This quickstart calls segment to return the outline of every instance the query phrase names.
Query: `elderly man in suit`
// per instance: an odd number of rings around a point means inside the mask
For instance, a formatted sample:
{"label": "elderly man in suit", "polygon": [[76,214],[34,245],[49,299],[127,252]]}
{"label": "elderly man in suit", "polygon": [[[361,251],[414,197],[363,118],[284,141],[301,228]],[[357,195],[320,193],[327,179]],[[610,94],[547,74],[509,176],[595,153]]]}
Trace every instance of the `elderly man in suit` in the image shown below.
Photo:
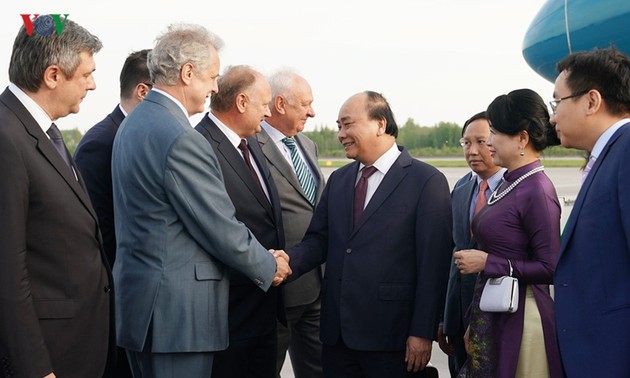
{"label": "elderly man in suit", "polygon": [[214,353],[228,347],[228,302],[229,282],[227,266],[241,272],[263,291],[285,279],[289,272],[283,251],[276,259],[235,216],[235,210],[225,189],[219,161],[203,136],[191,127],[188,117],[203,110],[207,96],[218,91],[219,60],[217,49],[222,45],[221,40],[199,25],[175,24],[159,37],[148,58],[149,69],[154,86],[143,102],[124,120],[115,138],[112,159],[117,255],[114,271],[115,282],[123,289],[117,293],[117,333],[119,345],[126,348],[134,377],[196,377],[209,376],[212,369]]}
{"label": "elderly man in suit", "polygon": [[573,54],[561,61],[557,67],[560,74],[556,80],[551,105],[553,112],[551,120],[564,147],[580,149],[589,153],[589,160],[584,171],[584,179],[563,233],[559,258],[554,276],[556,326],[561,357],[567,377],[587,377],[602,376],[617,377],[628,376],[630,369],[630,213],[630,161],[627,156],[630,149],[630,59],[613,48]]}
{"label": "elderly man in suit", "polygon": [[[466,161],[471,171],[458,180],[452,192],[453,235],[454,247],[453,252],[465,249],[475,248],[476,243],[471,234],[471,222],[473,217],[486,203],[492,192],[500,183],[505,170],[494,164],[489,150],[486,144],[490,134],[490,127],[485,111],[476,114],[464,123],[460,143],[463,149]],[[443,321],[438,330],[438,340],[440,348],[449,356],[449,369],[452,377],[456,377],[467,358],[467,354],[464,343],[464,335],[468,326],[465,314],[472,300],[477,274],[461,274],[453,259],[450,271]]]}
{"label": "elderly man in suit", "polygon": [[338,120],[339,138],[347,157],[357,161],[332,172],[303,241],[288,251],[294,273],[300,275],[327,261],[322,291],[321,338],[323,345],[323,369],[325,377],[402,377],[425,368],[430,359],[432,342],[436,337],[440,314],[443,309],[452,246],[451,237],[451,200],[446,178],[436,169],[411,157],[406,150],[396,145],[397,127],[389,105],[383,96],[368,90],[350,97],[341,107]]}
{"label": "elderly man in suit", "polygon": [[[60,132],[54,122],[72,113],[77,113],[84,96],[96,87],[92,74],[95,69],[94,55],[103,47],[99,39],[71,20],[66,18],[63,33],[38,34],[42,29],[33,30],[30,37],[24,26],[20,28],[14,43],[9,70],[10,85],[0,96],[0,349],[9,355],[1,356],[0,375],[20,377],[100,377],[104,371],[110,346],[115,346],[110,327],[111,291],[111,277],[103,249],[95,213],[78,169],[65,146]],[[55,25],[51,16],[43,15],[37,18],[39,25]]]}
{"label": "elderly man in suit", "polygon": [[[269,79],[272,91],[271,116],[262,122],[262,130],[255,136],[262,149],[279,192],[287,248],[294,246],[301,241],[311,220],[314,209],[324,189],[324,176],[319,168],[317,146],[305,135],[301,133],[308,119],[315,116],[311,87],[304,78],[289,70],[282,70],[272,75]],[[322,269],[318,266],[291,283],[284,285],[284,301],[287,321],[287,325],[278,324],[278,348],[277,371],[279,377],[288,348],[295,378],[317,378],[322,376],[321,359],[321,343],[319,339],[320,310],[321,306],[320,294]]]}
{"label": "elderly man in suit", "polygon": [[[77,165],[84,179],[87,190],[98,217],[100,229],[103,237],[104,248],[110,266],[114,265],[116,253],[116,245],[111,170],[111,162],[113,143],[117,130],[124,119],[144,98],[152,86],[147,64],[147,55],[150,50],[146,49],[131,53],[126,59],[120,74],[120,102],[111,113],[89,130],[83,137],[77,147],[74,157]],[[124,350],[118,347],[117,358],[117,364],[113,371],[107,371],[106,376],[120,378],[132,376]]]}
{"label": "elderly man in suit", "polygon": [[[217,82],[222,91],[211,95],[211,109],[195,128],[207,139],[219,160],[227,192],[236,208],[236,219],[244,223],[264,247],[271,249],[284,249],[284,237],[279,196],[261,150],[252,136],[260,129],[260,122],[270,114],[268,105],[271,100],[271,90],[266,78],[258,72],[247,66],[235,66],[227,69]],[[229,378],[274,377],[276,366],[276,318],[284,318],[279,288],[272,288],[265,293],[238,271],[230,270],[230,284],[228,317],[229,331],[229,349],[216,354],[212,376]]]}

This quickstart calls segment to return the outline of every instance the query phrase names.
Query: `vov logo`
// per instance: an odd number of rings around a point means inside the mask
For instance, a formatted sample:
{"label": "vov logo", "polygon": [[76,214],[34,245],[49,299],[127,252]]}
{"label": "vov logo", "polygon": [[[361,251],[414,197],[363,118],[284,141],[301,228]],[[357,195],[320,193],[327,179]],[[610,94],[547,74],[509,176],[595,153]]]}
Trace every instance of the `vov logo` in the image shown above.
{"label": "vov logo", "polygon": [[46,15],[32,14],[21,14],[25,28],[29,37],[32,35],[33,31],[40,35],[45,36],[51,35],[55,32],[59,35],[61,35],[65,27],[69,14],[52,14]]}

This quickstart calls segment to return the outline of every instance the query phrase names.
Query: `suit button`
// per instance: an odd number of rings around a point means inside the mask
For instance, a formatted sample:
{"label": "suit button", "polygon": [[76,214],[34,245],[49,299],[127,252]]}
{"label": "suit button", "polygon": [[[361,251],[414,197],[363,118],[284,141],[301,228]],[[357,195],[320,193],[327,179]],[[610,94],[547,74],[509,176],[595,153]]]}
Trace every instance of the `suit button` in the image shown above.
{"label": "suit button", "polygon": [[348,254],[352,253],[352,249],[351,248],[347,248],[349,249],[346,249],[346,253]]}
{"label": "suit button", "polygon": [[105,293],[109,293],[110,289],[111,291],[110,286],[106,286],[105,285],[104,290]]}

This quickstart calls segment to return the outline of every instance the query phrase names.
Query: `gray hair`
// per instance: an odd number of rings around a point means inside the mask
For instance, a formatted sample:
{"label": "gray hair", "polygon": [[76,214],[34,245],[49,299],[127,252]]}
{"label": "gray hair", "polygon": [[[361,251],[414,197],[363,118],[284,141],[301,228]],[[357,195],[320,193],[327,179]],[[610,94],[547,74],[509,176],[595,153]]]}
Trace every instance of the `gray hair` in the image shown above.
{"label": "gray hair", "polygon": [[166,32],[156,38],[156,45],[149,54],[148,59],[148,65],[152,81],[157,84],[161,84],[171,86],[177,84],[181,68],[187,63],[192,63],[196,72],[202,71],[207,68],[211,52],[210,46],[214,47],[218,52],[223,45],[223,41],[216,35],[212,33],[202,26],[193,24],[173,24],[168,27]]}
{"label": "gray hair", "polygon": [[290,69],[282,69],[272,74],[269,78],[269,83],[271,87],[272,95],[273,100],[278,96],[283,96],[287,101],[290,100],[286,97],[291,93],[291,87],[293,82],[298,75],[294,70]]}
{"label": "gray hair", "polygon": [[[64,30],[59,34],[55,32],[46,35],[40,34],[35,31],[29,36],[24,25],[20,28],[14,42],[9,68],[9,80],[19,87],[31,92],[37,92],[42,82],[45,70],[52,65],[57,65],[67,78],[73,77],[81,61],[80,54],[86,52],[92,55],[101,50],[102,44],[98,38],[76,23],[66,17]],[[37,18],[38,23],[55,24],[50,15],[42,15]]]}

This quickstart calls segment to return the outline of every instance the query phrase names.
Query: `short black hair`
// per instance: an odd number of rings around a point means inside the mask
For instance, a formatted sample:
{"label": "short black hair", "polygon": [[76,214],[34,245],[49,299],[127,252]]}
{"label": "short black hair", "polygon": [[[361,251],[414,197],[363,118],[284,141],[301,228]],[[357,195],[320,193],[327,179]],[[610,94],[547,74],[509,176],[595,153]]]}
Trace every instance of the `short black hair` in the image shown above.
{"label": "short black hair", "polygon": [[462,129],[462,136],[463,138],[466,129],[471,123],[477,120],[483,119],[484,120],[488,120],[488,119],[487,115],[485,110],[474,115],[466,121],[465,122]]}
{"label": "short black hair", "polygon": [[376,120],[385,120],[386,124],[385,132],[390,135],[394,136],[396,138],[398,135],[398,128],[393,113],[389,104],[382,94],[369,90],[364,92],[367,96],[367,111],[369,119]]}
{"label": "short black hair", "polygon": [[133,96],[133,93],[138,83],[145,83],[150,84],[151,82],[149,71],[147,64],[147,55],[152,50],[148,49],[132,52],[126,59],[123,65],[120,75],[120,97],[127,99]]}

